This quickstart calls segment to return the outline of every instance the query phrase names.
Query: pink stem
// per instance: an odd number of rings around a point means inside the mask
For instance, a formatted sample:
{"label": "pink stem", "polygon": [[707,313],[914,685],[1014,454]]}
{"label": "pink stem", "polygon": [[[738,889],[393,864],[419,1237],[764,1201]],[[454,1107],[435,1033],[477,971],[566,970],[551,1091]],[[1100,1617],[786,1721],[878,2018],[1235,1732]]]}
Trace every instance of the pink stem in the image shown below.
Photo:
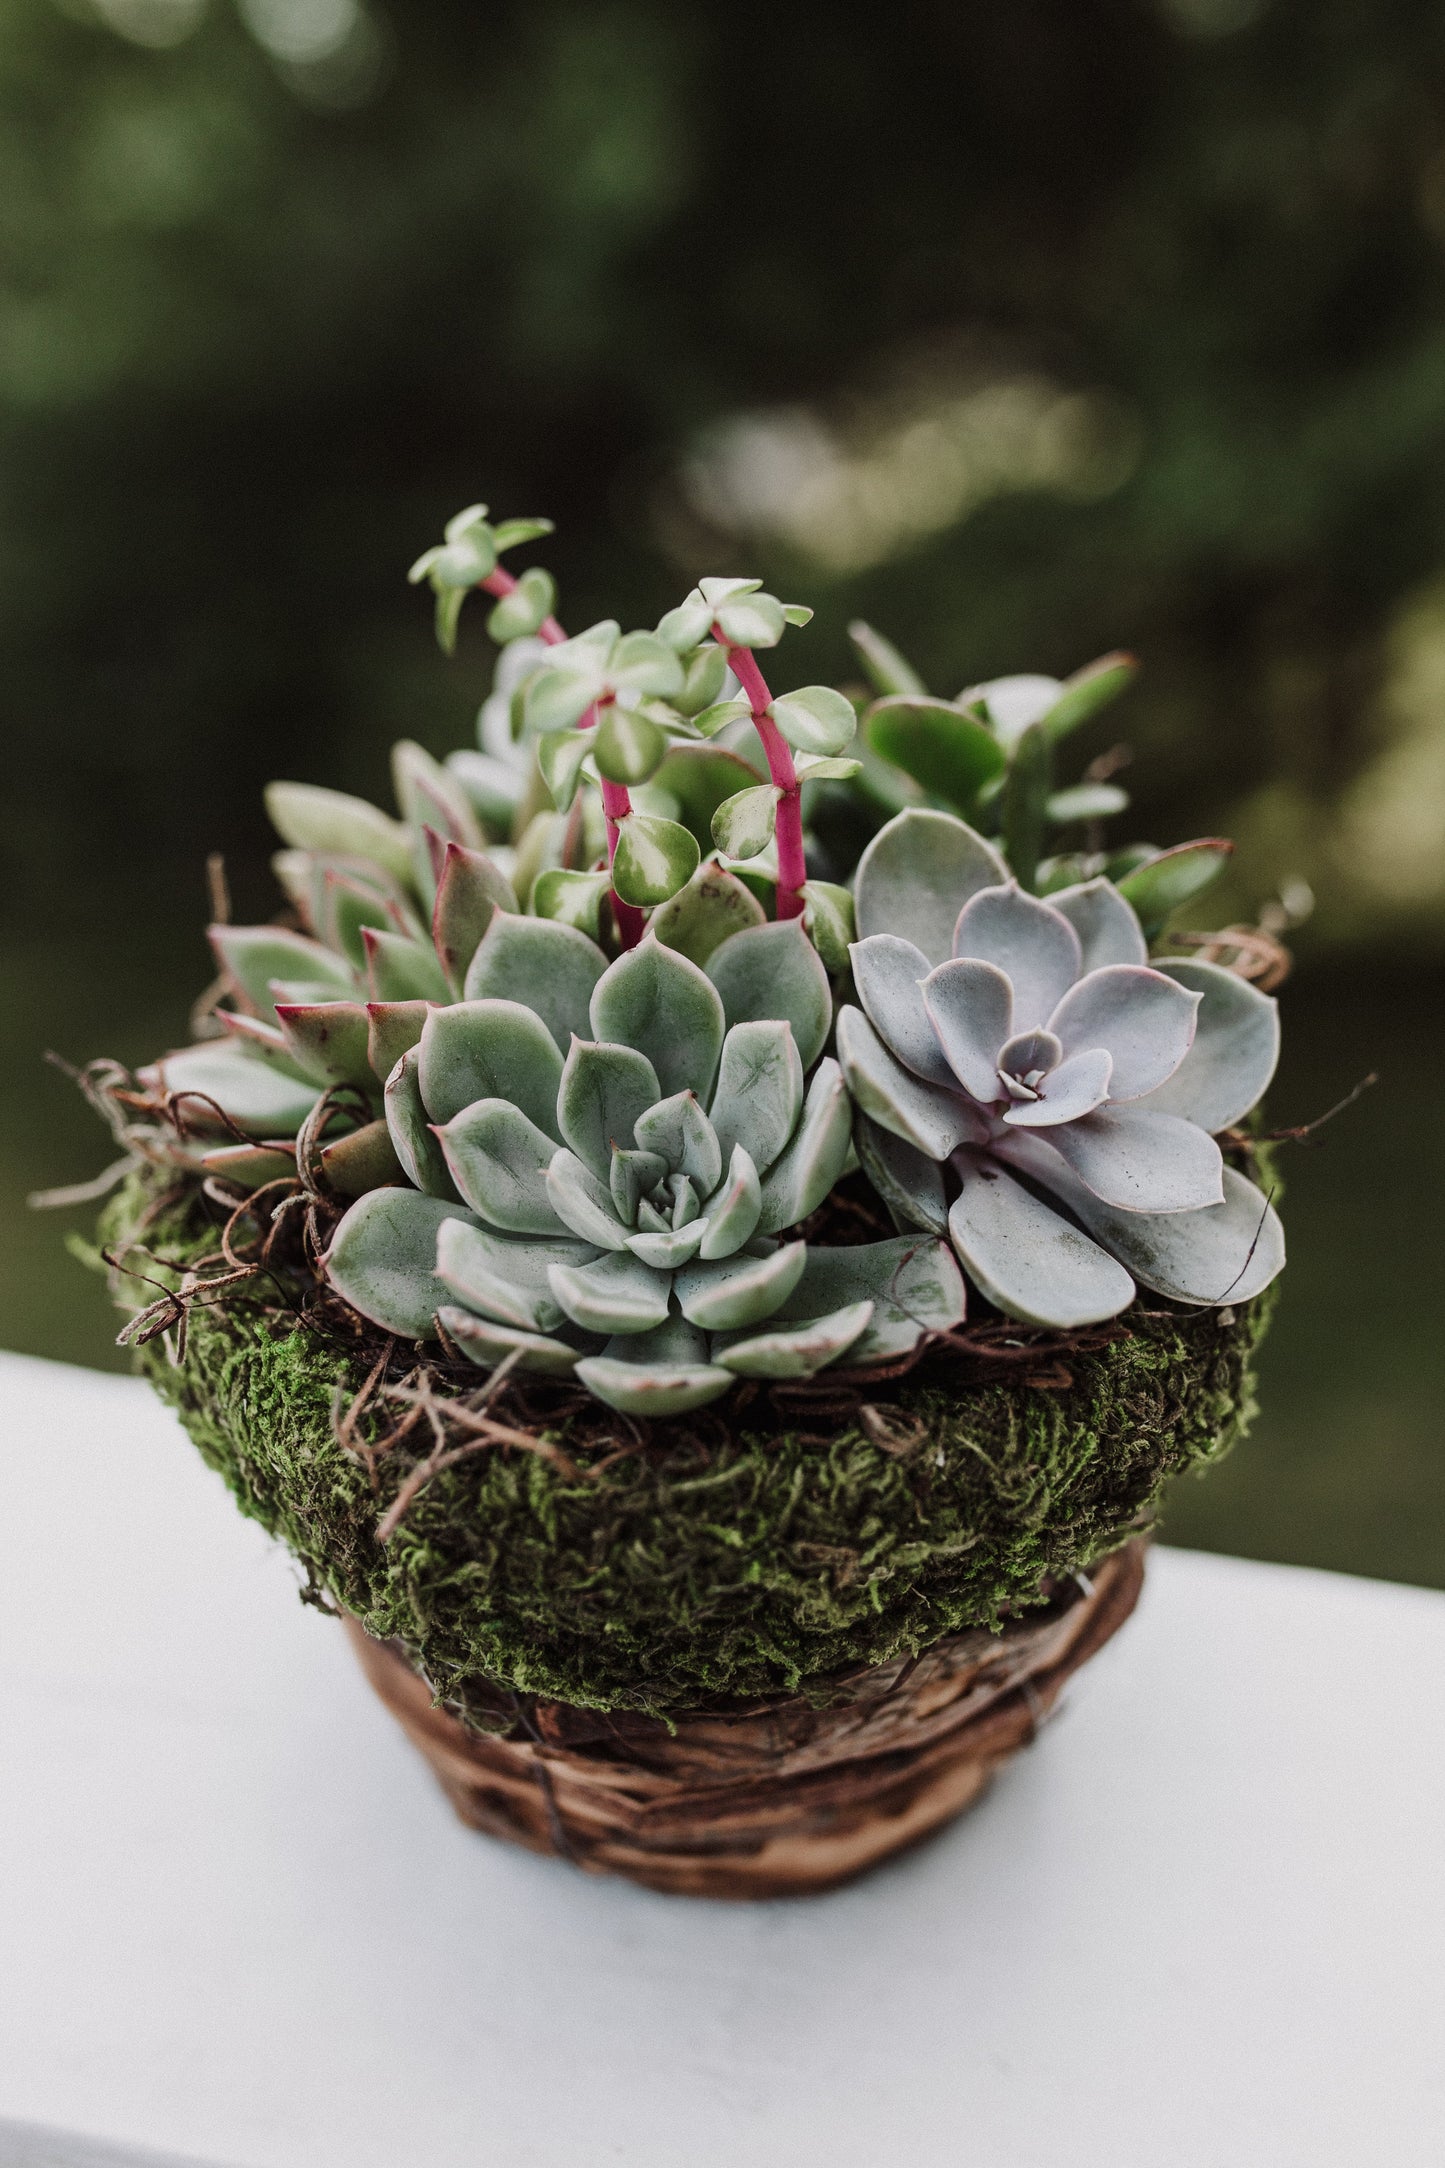
{"label": "pink stem", "polygon": [[[607,832],[609,870],[613,862],[619,838],[618,823],[632,811],[627,787],[602,779],[601,792]],[[624,950],[634,948],[642,937],[646,922],[642,910],[626,902],[613,889],[610,899],[621,945]],[[504,568],[499,566],[478,585],[499,598],[512,592],[519,582]],[[568,637],[555,616],[548,615],[539,628],[539,637],[549,645],[562,643]],[[597,709],[593,705],[583,718],[581,728],[592,728],[597,720]]]}
{"label": "pink stem", "polygon": [[800,788],[790,747],[767,712],[773,699],[750,649],[730,646],[716,625],[713,636],[726,648],[728,661],[750,704],[752,720],[764,747],[772,781],[783,792],[774,817],[778,862],[776,913],[779,920],[801,915],[806,905],[801,891],[807,878],[804,854]]}

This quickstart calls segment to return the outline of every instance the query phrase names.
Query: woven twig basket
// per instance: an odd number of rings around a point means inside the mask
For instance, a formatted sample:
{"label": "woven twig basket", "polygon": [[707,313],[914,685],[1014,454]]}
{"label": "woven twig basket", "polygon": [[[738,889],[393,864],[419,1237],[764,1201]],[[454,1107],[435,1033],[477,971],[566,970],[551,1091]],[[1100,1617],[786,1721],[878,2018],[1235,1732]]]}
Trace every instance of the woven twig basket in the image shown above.
{"label": "woven twig basket", "polygon": [[1067,1681],[1127,1620],[1142,1587],[1144,1543],[1135,1541],[998,1636],[980,1630],[949,1636],[922,1654],[835,1679],[826,1706],[791,1696],[675,1715],[672,1725],[626,1711],[605,1715],[553,1701],[498,1695],[484,1714],[511,1728],[512,1737],[479,1732],[433,1702],[430,1689],[396,1645],[374,1641],[351,1619],[347,1627],[368,1679],[431,1766],[463,1822],[486,1833],[569,1861],[591,1873],[620,1875],[663,1892],[709,1897],[756,1898],[809,1894],[841,1884],[931,1833],[976,1801],[1003,1762],[1030,1742]]}

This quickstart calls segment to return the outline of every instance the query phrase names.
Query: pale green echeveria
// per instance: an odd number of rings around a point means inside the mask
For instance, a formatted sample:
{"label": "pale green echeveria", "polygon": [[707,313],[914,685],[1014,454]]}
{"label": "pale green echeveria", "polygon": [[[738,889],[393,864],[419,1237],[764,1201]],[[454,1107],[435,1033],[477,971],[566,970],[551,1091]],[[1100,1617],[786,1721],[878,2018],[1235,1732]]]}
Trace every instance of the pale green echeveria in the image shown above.
{"label": "pale green echeveria", "polygon": [[[437,1329],[482,1368],[510,1358],[539,1373],[573,1372],[597,1398],[622,1410],[667,1415],[705,1404],[742,1376],[806,1376],[843,1355],[863,1361],[913,1345],[922,1331],[962,1316],[962,1279],[943,1244],[915,1237],[831,1254],[785,1236],[826,1198],[848,1162],[851,1114],[836,1062],[818,1056],[827,1026],[796,957],[818,961],[797,927],[745,927],[713,952],[710,973],[651,936],[612,964],[560,945],[566,930],[544,921],[497,922],[479,949],[465,1002],[434,1011],[387,1083],[387,1120],[394,1148],[416,1190],[375,1191],[352,1206],[337,1229],[326,1264],[332,1284],[360,1312],[385,1329],[420,1338]],[[765,983],[781,988],[788,1014],[755,1014]]]}
{"label": "pale green echeveria", "polygon": [[1266,1198],[1223,1162],[1215,1135],[1244,1119],[1271,1080],[1280,1045],[1276,1003],[1236,975],[1203,961],[1151,964],[1137,914],[1114,886],[1099,878],[1039,899],[1019,890],[986,840],[951,816],[922,810],[902,813],[880,831],[858,867],[853,968],[862,1008],[844,1007],[837,1023],[838,1057],[858,1112],[857,1147],[862,1164],[900,1222],[948,1235],[977,1287],[1010,1316],[1065,1328],[1116,1315],[1143,1286],[1185,1302],[1212,1306],[1249,1299],[1269,1284],[1284,1264],[1283,1230]]}

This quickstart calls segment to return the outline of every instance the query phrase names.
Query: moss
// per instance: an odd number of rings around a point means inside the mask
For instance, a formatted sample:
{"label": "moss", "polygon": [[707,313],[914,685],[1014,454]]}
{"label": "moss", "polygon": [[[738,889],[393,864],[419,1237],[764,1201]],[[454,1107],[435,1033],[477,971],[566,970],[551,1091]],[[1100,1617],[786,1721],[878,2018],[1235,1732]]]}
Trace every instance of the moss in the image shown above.
{"label": "moss", "polygon": [[[293,1551],[311,1580],[380,1637],[400,1639],[445,1700],[465,1708],[470,1688],[500,1687],[595,1707],[661,1711],[706,1699],[801,1689],[848,1664],[880,1662],[1038,1602],[1043,1581],[1082,1570],[1151,1520],[1168,1479],[1222,1455],[1253,1413],[1250,1359],[1267,1317],[1268,1298],[1232,1313],[1132,1314],[1132,1336],[1068,1360],[1068,1386],[1054,1390],[1016,1380],[959,1386],[936,1366],[879,1388],[890,1416],[922,1425],[922,1442],[903,1457],[886,1451],[850,1422],[830,1436],[742,1427],[716,1447],[692,1439],[617,1461],[595,1481],[571,1479],[531,1453],[490,1449],[436,1475],[385,1547],[374,1529],[407,1468],[383,1461],[379,1493],[332,1436],[333,1393],[361,1382],[344,1349],[254,1300],[192,1312],[184,1363],[174,1368],[159,1341],[142,1352],[143,1367],[242,1508]],[[106,1235],[122,1236],[146,1200],[134,1186],[110,1206]],[[174,1220],[157,1232],[173,1255],[187,1228]],[[579,1466],[599,1456],[572,1443]],[[565,1421],[549,1434],[568,1444]]]}

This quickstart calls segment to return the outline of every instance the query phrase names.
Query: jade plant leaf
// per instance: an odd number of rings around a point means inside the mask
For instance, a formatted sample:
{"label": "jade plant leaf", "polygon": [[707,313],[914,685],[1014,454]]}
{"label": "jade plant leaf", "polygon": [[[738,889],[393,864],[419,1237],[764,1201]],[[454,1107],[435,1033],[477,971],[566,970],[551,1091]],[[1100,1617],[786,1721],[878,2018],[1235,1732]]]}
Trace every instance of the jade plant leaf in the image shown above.
{"label": "jade plant leaf", "polygon": [[827,972],[798,919],[787,919],[744,930],[724,942],[707,961],[707,974],[720,993],[728,1026],[760,1019],[784,1019],[790,1024],[803,1068],[809,1070],[822,1051],[832,1024],[832,999]]}
{"label": "jade plant leaf", "polygon": [[1050,738],[1056,741],[1078,727],[1125,691],[1137,675],[1138,665],[1134,657],[1122,652],[1112,652],[1085,666],[1065,680],[1042,719]]}
{"label": "jade plant leaf", "polygon": [[[723,802],[747,787],[765,784],[768,777],[737,752],[719,746],[691,743],[673,743],[652,780],[654,787],[668,791],[684,823],[704,850],[709,847],[714,813]],[[721,656],[721,651],[713,647],[705,652]]]}
{"label": "jade plant leaf", "polygon": [[581,780],[584,762],[593,748],[593,733],[580,729],[547,731],[536,739],[536,755],[539,769],[557,810],[564,812],[571,807]]}
{"label": "jade plant leaf", "polygon": [[520,1109],[499,1098],[485,1098],[470,1105],[437,1131],[454,1184],[468,1204],[489,1224],[515,1234],[554,1235],[562,1231],[545,1182],[556,1148],[555,1140],[540,1130]]}
{"label": "jade plant leaf", "polygon": [[538,919],[552,920],[575,929],[597,942],[601,933],[601,908],[612,887],[610,873],[588,872],[559,868],[547,868],[538,874],[531,891],[531,909]]}
{"label": "jade plant leaf", "polygon": [[560,1051],[565,1051],[574,1036],[587,1032],[591,998],[606,968],[606,958],[597,944],[576,928],[552,919],[498,913],[476,951],[466,975],[465,994],[468,1003],[491,999],[525,1005],[544,1021]]}
{"label": "jade plant leaf", "polygon": [[629,786],[641,785],[654,775],[665,755],[668,741],[662,730],[645,716],[613,704],[605,710],[594,733],[594,757],[599,774],[612,782]]}
{"label": "jade plant leaf", "polygon": [[589,1005],[593,1037],[632,1047],[650,1059],[663,1097],[688,1089],[705,1101],[710,1097],[725,1029],[724,1003],[709,976],[678,952],[649,937],[611,964],[598,982]]}
{"label": "jade plant leaf", "polygon": [[438,1233],[442,1223],[463,1208],[410,1189],[389,1187],[372,1190],[352,1205],[339,1223],[324,1259],[328,1280],[347,1302],[380,1328],[414,1340],[432,1337],[437,1307],[446,1301],[447,1291],[435,1272]]}
{"label": "jade plant leaf", "polygon": [[716,847],[729,857],[744,859],[757,856],[773,840],[775,811],[782,795],[781,790],[771,784],[746,787],[721,803],[712,815],[711,838]]}
{"label": "jade plant leaf", "polygon": [[1136,912],[1147,935],[1157,932],[1174,910],[1195,897],[1214,880],[1233,851],[1234,845],[1226,839],[1211,838],[1184,844],[1151,856],[1117,881],[1119,891]]}
{"label": "jade plant leaf", "polygon": [[466,1107],[485,1097],[509,1100],[548,1135],[556,1137],[556,1105],[563,1064],[555,1039],[542,1019],[518,1001],[485,998],[431,1011],[419,1044],[421,1094],[433,1122],[448,1123]]}

